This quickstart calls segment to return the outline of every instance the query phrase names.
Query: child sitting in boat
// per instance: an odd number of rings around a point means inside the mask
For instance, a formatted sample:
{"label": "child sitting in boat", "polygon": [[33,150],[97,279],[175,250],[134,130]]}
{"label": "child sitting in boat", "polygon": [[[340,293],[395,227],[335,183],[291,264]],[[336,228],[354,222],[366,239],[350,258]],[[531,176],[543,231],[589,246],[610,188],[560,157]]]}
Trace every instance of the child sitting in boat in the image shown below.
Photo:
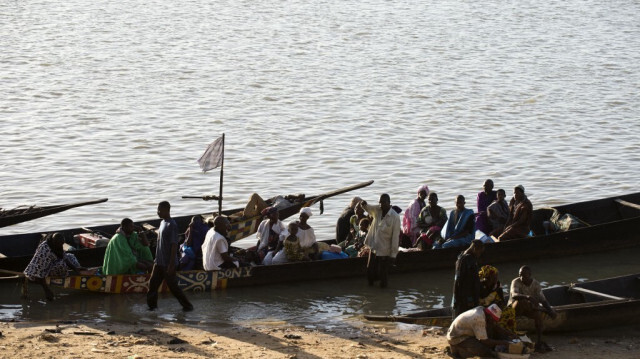
{"label": "child sitting in boat", "polygon": [[282,243],[282,249],[279,250],[272,260],[272,264],[280,264],[299,261],[306,261],[310,260],[308,256],[307,257],[301,247],[299,238],[297,237],[298,229],[298,221],[293,221],[288,224],[288,234]]}
{"label": "child sitting in boat", "polygon": [[357,233],[350,233],[350,234],[346,241],[342,242],[340,245],[342,249],[349,257],[353,258],[358,256],[358,253],[363,246],[364,245],[364,241],[368,231],[370,223],[370,218],[362,218],[359,223],[359,228]]}

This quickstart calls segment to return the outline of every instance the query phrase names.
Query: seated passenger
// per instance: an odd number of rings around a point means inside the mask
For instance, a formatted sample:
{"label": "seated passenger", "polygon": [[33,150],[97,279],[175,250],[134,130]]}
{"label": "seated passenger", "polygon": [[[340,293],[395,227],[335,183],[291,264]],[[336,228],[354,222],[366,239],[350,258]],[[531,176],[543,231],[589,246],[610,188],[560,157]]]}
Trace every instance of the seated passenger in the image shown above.
{"label": "seated passenger", "polygon": [[217,216],[214,221],[214,227],[208,231],[204,242],[202,246],[203,258],[203,268],[208,271],[229,268],[235,268],[239,267],[239,262],[229,255],[229,244],[226,238],[226,236],[231,227],[229,220],[224,216]]}
{"label": "seated passenger", "polygon": [[288,224],[288,234],[283,241],[282,249],[277,252],[273,259],[272,264],[281,264],[285,263],[309,260],[309,256],[306,256],[300,245],[300,241],[297,236],[298,230],[298,222],[293,221]]}
{"label": "seated passenger", "polygon": [[192,217],[190,224],[185,233],[185,240],[180,247],[181,256],[180,263],[180,270],[188,270],[199,269],[199,264],[202,263],[202,245],[206,235],[210,228],[203,220],[201,216],[197,215]]}
{"label": "seated passenger", "polygon": [[318,259],[320,252],[314,231],[312,227],[308,224],[308,220],[312,213],[311,208],[307,207],[303,207],[299,213],[299,219],[297,236],[300,241],[300,245],[305,254],[311,258],[309,259]]}
{"label": "seated passenger", "polygon": [[533,211],[532,204],[525,194],[524,186],[519,185],[514,188],[514,195],[509,206],[509,215],[503,231],[498,238],[499,241],[503,241],[527,237],[530,231],[530,227],[533,216]]}
{"label": "seated passenger", "polygon": [[414,247],[417,239],[420,233],[420,229],[418,221],[418,218],[422,210],[426,205],[425,200],[429,193],[429,189],[426,184],[419,187],[418,190],[417,198],[411,202],[405,211],[402,222],[402,234],[411,242],[400,246],[407,247]]}
{"label": "seated passenger", "polygon": [[351,202],[349,206],[344,209],[337,221],[336,226],[336,238],[337,244],[347,239],[347,237],[351,231],[351,226],[350,224],[352,216],[356,214],[355,210],[357,205],[362,199],[358,197],[354,197]]}
{"label": "seated passenger", "polygon": [[487,214],[487,207],[496,199],[497,193],[493,190],[494,184],[491,179],[486,179],[483,185],[483,190],[477,194],[477,212],[475,221],[476,221],[475,225],[476,229],[481,231],[485,234],[489,234],[493,228]]}
{"label": "seated passenger", "polygon": [[370,218],[364,218],[360,220],[359,229],[357,233],[353,237],[350,233],[349,239],[339,244],[343,251],[350,257],[357,257],[360,250],[364,245],[364,241],[366,237],[369,228],[370,222]]}
{"label": "seated passenger", "polygon": [[48,235],[40,244],[37,248],[33,257],[24,271],[26,278],[34,282],[41,284],[45,293],[46,299],[50,301],[54,299],[54,295],[46,282],[46,277],[51,276],[65,276],[69,270],[73,270],[82,274],[86,269],[82,267],[76,258],[73,254],[64,252],[63,246],[64,242],[64,238],[62,234],[58,233],[52,235]]}
{"label": "seated passenger", "polygon": [[467,247],[475,237],[475,222],[473,210],[465,208],[465,197],[459,194],[456,198],[456,209],[452,210],[447,223],[444,242],[436,242],[433,247],[434,249],[456,247]]}
{"label": "seated passenger", "polygon": [[418,222],[421,233],[416,244],[417,247],[423,250],[431,249],[434,243],[442,239],[441,232],[447,220],[447,215],[445,209],[437,205],[438,201],[438,195],[434,192],[430,192],[427,198],[429,204],[419,213]]}
{"label": "seated passenger", "polygon": [[359,230],[359,224],[362,219],[367,218],[370,223],[372,219],[367,213],[366,215],[365,209],[360,206],[356,206],[355,210],[355,214],[351,217],[349,221],[350,225],[350,234],[353,238]]}
{"label": "seated passenger", "polygon": [[279,219],[279,213],[277,208],[273,207],[267,207],[262,212],[262,216],[268,217],[259,224],[256,234],[258,239],[257,250],[260,262],[262,263],[269,252],[275,251],[276,248],[280,239],[280,235],[286,232],[284,225]]}
{"label": "seated passenger", "polygon": [[107,246],[103,262],[102,273],[105,275],[128,274],[133,274],[150,271],[153,266],[153,257],[144,231],[140,228],[135,226],[132,220],[128,218],[124,218],[121,222],[121,226],[116,232],[109,242]]}
{"label": "seated passenger", "polygon": [[504,189],[500,189],[496,192],[497,196],[497,199],[487,207],[487,214],[490,221],[492,225],[493,230],[488,234],[491,236],[499,236],[502,232],[509,215],[509,207],[505,199],[506,193]]}

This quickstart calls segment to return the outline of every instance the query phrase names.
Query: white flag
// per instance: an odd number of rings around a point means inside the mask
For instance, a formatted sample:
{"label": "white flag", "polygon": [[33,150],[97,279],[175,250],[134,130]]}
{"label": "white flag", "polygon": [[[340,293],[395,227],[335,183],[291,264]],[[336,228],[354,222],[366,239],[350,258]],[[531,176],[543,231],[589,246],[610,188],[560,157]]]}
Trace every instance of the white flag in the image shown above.
{"label": "white flag", "polygon": [[223,158],[223,137],[220,137],[217,139],[208,146],[204,153],[197,162],[199,163],[201,169],[205,172],[214,169],[218,167],[222,164]]}

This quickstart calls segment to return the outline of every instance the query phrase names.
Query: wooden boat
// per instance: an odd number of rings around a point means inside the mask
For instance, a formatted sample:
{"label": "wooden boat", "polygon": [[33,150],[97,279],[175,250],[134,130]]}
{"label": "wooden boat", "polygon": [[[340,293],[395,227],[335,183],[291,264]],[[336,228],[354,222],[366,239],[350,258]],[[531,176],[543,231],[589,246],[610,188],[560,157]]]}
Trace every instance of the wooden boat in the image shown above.
{"label": "wooden boat", "polygon": [[[640,320],[640,273],[623,276],[547,288],[543,290],[544,295],[558,314],[554,320],[543,314],[545,332],[575,331],[599,328],[616,325],[635,324]],[[373,321],[398,322],[431,326],[448,327],[452,321],[451,307],[438,309],[434,309],[406,315],[388,316],[364,315],[365,319]],[[532,319],[517,317],[517,329],[529,331],[536,330]]]}
{"label": "wooden boat", "polygon": [[[28,264],[42,238],[42,233],[30,233],[24,234],[0,236],[0,269],[22,272]],[[301,208],[320,203],[321,214],[323,210],[323,200],[341,194],[371,185],[374,181],[369,181],[318,195],[307,197],[298,196],[294,202],[284,202],[279,211],[280,220],[285,219],[298,213]],[[232,219],[232,227],[229,233],[229,237],[232,242],[246,237],[256,232],[262,216],[258,215],[250,218],[238,218]],[[101,267],[106,247],[93,248],[77,250],[73,252],[83,266],[90,267]],[[120,225],[116,224],[59,230],[50,232],[60,232],[67,238],[72,238],[78,234],[90,232],[98,233],[110,238]],[[181,231],[185,231],[192,217],[199,214],[174,217]],[[161,219],[153,219],[138,222],[146,223],[153,227],[158,227]],[[224,211],[223,214],[230,215],[243,210],[243,207]],[[273,203],[274,198],[265,201],[269,204]]]}
{"label": "wooden boat", "polygon": [[41,207],[31,206],[22,208],[20,207],[8,210],[0,210],[0,228],[28,221],[46,216],[65,211],[72,208],[105,202],[109,199],[105,198],[99,200],[79,202],[76,203]]}

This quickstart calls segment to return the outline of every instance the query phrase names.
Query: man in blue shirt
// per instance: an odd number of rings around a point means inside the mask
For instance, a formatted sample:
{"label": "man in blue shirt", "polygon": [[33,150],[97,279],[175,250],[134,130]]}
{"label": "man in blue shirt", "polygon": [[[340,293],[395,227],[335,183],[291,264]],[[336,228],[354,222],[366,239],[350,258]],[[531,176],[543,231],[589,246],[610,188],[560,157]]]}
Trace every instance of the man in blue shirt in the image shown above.
{"label": "man in blue shirt", "polygon": [[149,289],[147,295],[147,303],[151,311],[157,308],[158,290],[164,280],[171,292],[179,301],[185,311],[189,311],[193,310],[193,306],[179,287],[176,275],[176,268],[178,261],[177,253],[178,249],[178,230],[177,223],[171,218],[170,211],[170,203],[166,201],[158,203],[157,214],[162,220],[158,232],[158,238],[156,250],[156,256],[149,284]]}

